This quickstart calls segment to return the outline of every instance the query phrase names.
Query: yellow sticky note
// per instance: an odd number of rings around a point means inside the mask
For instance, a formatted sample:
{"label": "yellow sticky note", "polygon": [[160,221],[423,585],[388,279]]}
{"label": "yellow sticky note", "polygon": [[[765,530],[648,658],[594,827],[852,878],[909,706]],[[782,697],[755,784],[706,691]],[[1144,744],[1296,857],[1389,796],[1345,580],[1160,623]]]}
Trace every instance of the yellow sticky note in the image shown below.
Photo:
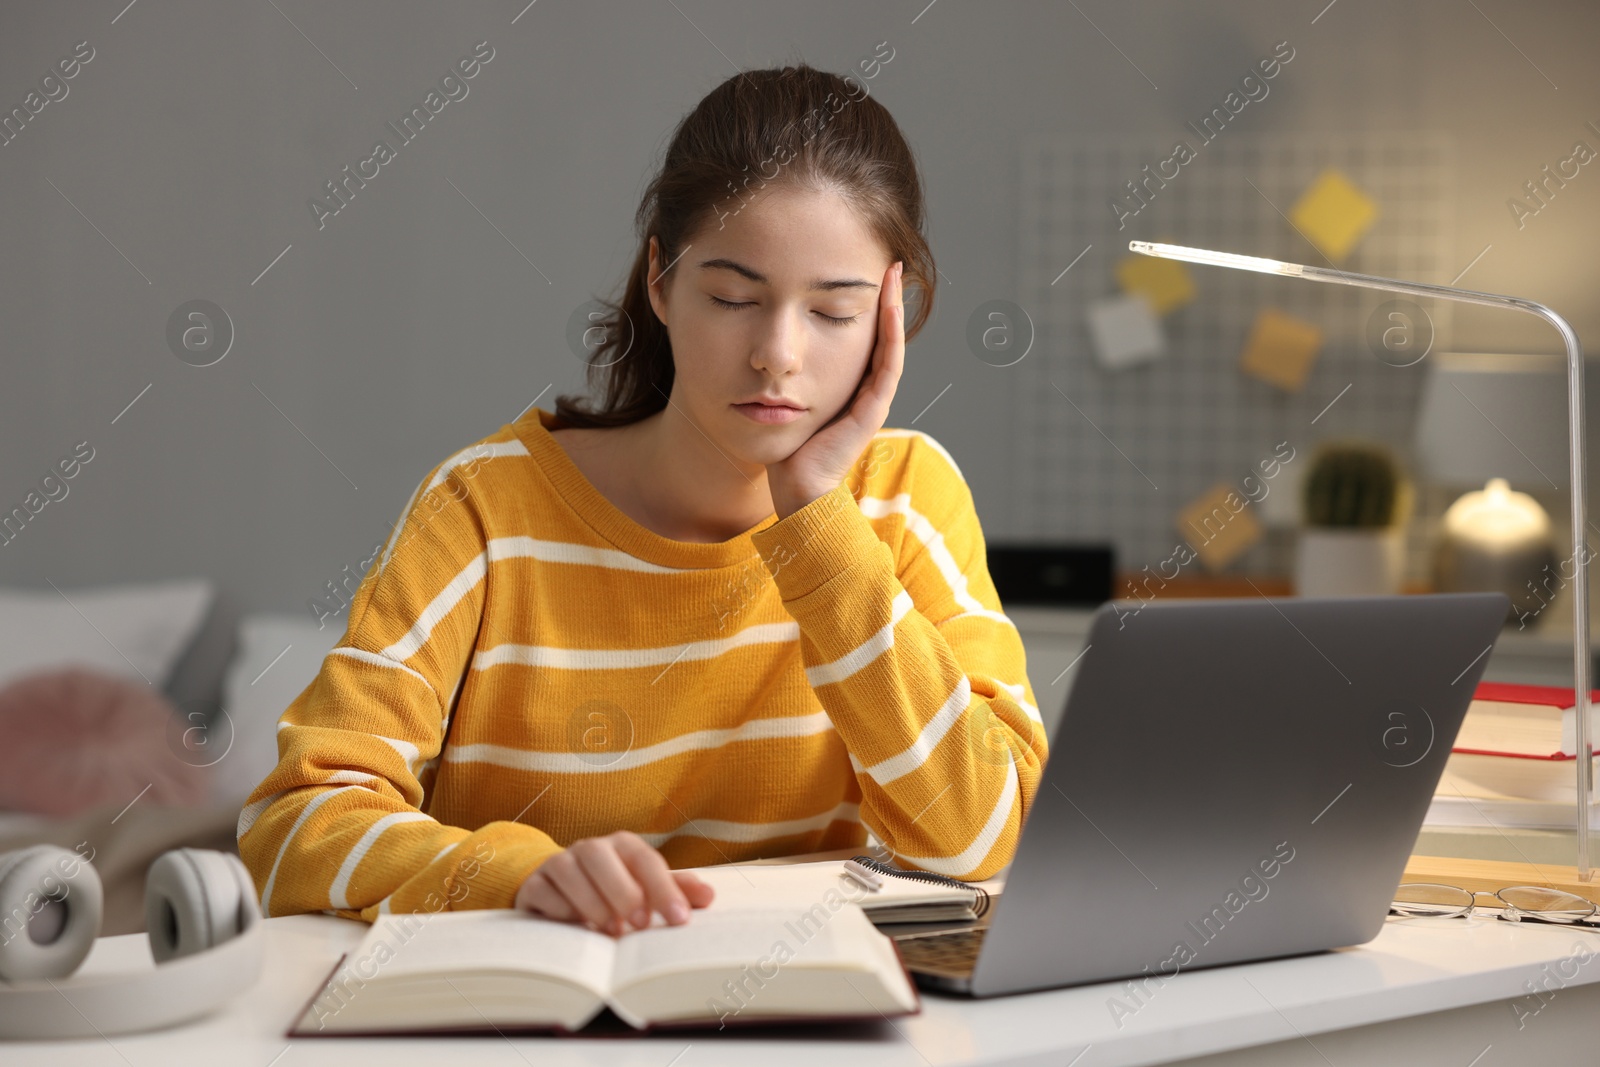
{"label": "yellow sticky note", "polygon": [[1192,301],[1196,295],[1192,278],[1181,262],[1141,255],[1130,255],[1119,260],[1114,270],[1118,282],[1125,293],[1143,295],[1158,315],[1163,315]]}
{"label": "yellow sticky note", "polygon": [[1289,219],[1330,261],[1342,261],[1371,225],[1378,215],[1378,205],[1339,171],[1329,168],[1323,171],[1305,191],[1290,210]]}
{"label": "yellow sticky note", "polygon": [[1319,352],[1322,341],[1322,330],[1313,324],[1271,308],[1263,308],[1259,312],[1242,353],[1240,363],[1241,370],[1289,392],[1296,392],[1301,389]]}
{"label": "yellow sticky note", "polygon": [[1182,509],[1177,516],[1177,531],[1194,549],[1203,564],[1211,571],[1221,570],[1261,539],[1263,528],[1251,512],[1249,499],[1228,483],[1220,482]]}

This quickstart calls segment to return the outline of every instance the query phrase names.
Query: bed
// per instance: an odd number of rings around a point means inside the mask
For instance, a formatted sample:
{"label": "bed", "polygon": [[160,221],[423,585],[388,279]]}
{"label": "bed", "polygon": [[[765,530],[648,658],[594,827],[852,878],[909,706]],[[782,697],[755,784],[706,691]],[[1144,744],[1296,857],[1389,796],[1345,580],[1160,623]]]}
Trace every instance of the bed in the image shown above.
{"label": "bed", "polygon": [[283,711],[316,675],[323,657],[344,633],[344,620],[283,613],[243,614],[212,581],[194,578],[93,587],[34,590],[0,589],[0,853],[37,843],[54,843],[90,858],[106,889],[102,936],[144,932],[144,877],[149,864],[168,848],[197,847],[236,853],[235,831],[242,802],[277,762],[276,723]]}

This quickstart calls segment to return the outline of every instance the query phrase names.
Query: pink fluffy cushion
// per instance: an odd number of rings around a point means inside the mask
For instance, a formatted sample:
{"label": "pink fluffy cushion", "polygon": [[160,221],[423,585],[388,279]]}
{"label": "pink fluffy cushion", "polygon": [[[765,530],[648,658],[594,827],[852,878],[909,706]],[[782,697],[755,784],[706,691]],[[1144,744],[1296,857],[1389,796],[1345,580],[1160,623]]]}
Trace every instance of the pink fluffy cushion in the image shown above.
{"label": "pink fluffy cushion", "polygon": [[143,683],[87,668],[67,667],[26,674],[0,689],[0,808],[49,815],[72,815],[104,804],[121,808],[139,797],[142,802],[188,807],[205,801],[213,772],[202,752],[186,751],[184,723],[173,705],[158,691]]}

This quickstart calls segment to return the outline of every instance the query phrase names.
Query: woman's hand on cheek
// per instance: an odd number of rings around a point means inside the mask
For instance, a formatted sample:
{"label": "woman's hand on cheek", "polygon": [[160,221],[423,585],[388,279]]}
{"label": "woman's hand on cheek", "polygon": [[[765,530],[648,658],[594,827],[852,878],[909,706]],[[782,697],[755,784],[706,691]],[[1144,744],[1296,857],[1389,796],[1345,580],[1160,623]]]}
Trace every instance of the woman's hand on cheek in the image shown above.
{"label": "woman's hand on cheek", "polygon": [[875,342],[863,380],[844,408],[786,459],[767,466],[768,484],[776,514],[782,519],[836,488],[885,422],[903,369],[905,343],[902,279],[903,263],[897,262],[887,269],[880,294]]}

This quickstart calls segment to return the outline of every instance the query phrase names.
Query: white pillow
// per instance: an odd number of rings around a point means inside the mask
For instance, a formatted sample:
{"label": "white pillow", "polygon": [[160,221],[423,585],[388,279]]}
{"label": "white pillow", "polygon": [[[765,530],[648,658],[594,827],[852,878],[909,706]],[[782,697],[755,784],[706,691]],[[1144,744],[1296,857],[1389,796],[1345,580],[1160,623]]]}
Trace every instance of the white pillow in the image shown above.
{"label": "white pillow", "polygon": [[148,683],[158,691],[164,690],[178,661],[192,643],[210,607],[216,591],[210,580],[200,578],[148,583],[127,583],[76,589],[44,590],[0,589],[0,686],[38,670],[78,664]]}
{"label": "white pillow", "polygon": [[214,802],[242,805],[246,798],[278,763],[277,722],[291,703],[318,675],[324,658],[346,633],[345,620],[327,622],[321,630],[311,614],[251,613],[240,618],[238,650],[225,673],[221,713],[212,727],[218,736],[206,740],[226,744],[230,739],[224,732],[231,727],[231,746],[218,762],[219,773],[213,778]]}

